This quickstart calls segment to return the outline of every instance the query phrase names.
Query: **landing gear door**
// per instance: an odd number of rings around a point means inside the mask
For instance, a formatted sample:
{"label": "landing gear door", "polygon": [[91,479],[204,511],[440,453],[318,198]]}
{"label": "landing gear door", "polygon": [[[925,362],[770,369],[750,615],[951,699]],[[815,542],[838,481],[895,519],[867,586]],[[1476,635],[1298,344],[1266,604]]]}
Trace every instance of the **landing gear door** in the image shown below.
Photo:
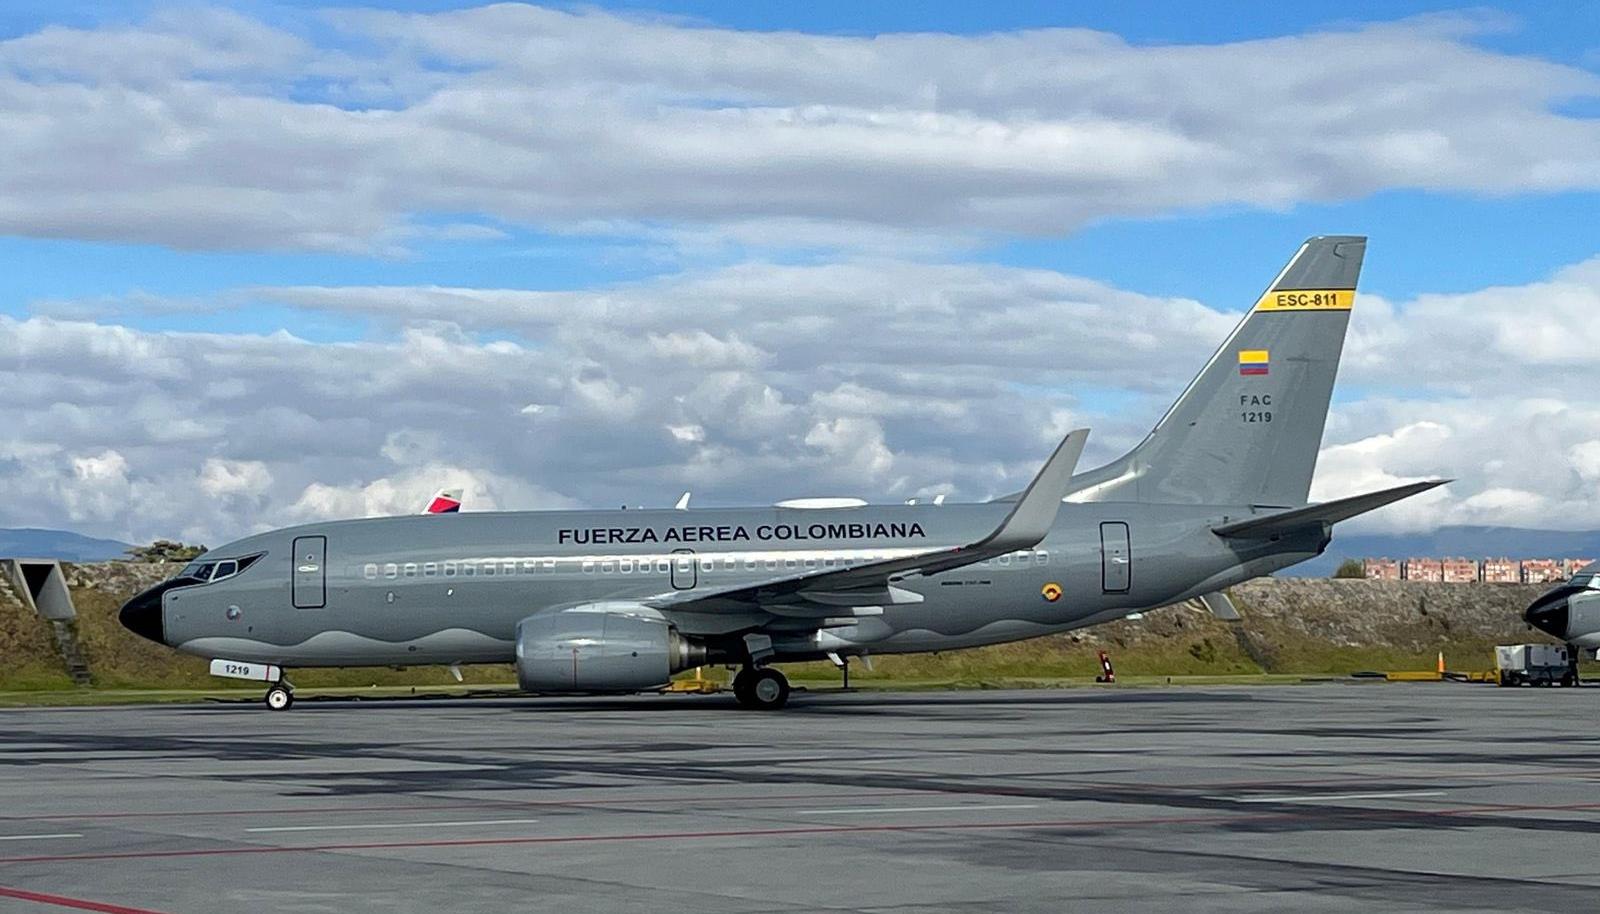
{"label": "landing gear door", "polygon": [[671,582],[673,587],[678,590],[687,590],[695,588],[697,584],[697,568],[694,550],[684,549],[679,549],[674,551],[672,558],[671,575]]}
{"label": "landing gear door", "polygon": [[1126,522],[1103,522],[1100,526],[1102,545],[1102,569],[1103,591],[1107,593],[1128,593],[1131,585],[1131,558],[1129,528]]}
{"label": "landing gear door", "polygon": [[326,536],[302,536],[294,539],[292,562],[292,593],[293,605],[297,608],[324,608],[326,600]]}

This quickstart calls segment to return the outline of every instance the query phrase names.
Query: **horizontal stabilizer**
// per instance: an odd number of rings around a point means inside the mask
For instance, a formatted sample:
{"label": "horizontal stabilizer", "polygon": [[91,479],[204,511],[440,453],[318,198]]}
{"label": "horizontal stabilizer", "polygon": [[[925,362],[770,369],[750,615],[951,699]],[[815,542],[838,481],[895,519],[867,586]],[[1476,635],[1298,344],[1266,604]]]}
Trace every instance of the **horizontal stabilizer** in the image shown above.
{"label": "horizontal stabilizer", "polygon": [[1354,517],[1445,484],[1453,480],[1429,480],[1362,495],[1316,504],[1268,515],[1249,518],[1213,527],[1214,532],[1219,536],[1252,538],[1288,533],[1318,524],[1329,525]]}

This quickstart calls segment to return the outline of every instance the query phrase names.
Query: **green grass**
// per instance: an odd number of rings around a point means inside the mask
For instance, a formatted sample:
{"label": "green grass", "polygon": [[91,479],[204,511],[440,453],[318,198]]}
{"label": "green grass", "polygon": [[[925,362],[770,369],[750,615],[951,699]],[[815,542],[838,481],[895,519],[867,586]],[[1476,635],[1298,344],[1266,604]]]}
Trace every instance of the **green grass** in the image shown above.
{"label": "green grass", "polygon": [[[1488,670],[1493,666],[1492,643],[1509,637],[1451,635],[1448,611],[1437,609],[1430,615],[1384,617],[1378,629],[1362,635],[1381,646],[1344,647],[1307,632],[1304,618],[1255,611],[1241,603],[1247,622],[1234,627],[1202,614],[1176,609],[1147,614],[1141,622],[1113,622],[1091,630],[975,649],[934,654],[875,656],[870,671],[860,659],[852,662],[851,685],[865,689],[1073,687],[1090,686],[1099,670],[1096,648],[1109,650],[1121,685],[1173,684],[1286,683],[1309,677],[1344,677],[1355,671],[1432,671],[1441,649],[1452,671]],[[0,592],[0,705],[199,700],[260,697],[265,686],[209,677],[206,662],[135,637],[121,628],[114,617],[129,584],[74,588],[79,638],[94,676],[94,688],[75,689],[59,664],[48,625]],[[292,670],[291,677],[302,696],[323,693],[390,695],[503,686],[516,680],[510,665],[464,667],[466,683],[458,686],[446,668]],[[839,683],[839,673],[831,663],[784,664],[785,671],[798,684],[822,689]],[[1600,664],[1584,664],[1583,676],[1600,679]],[[725,683],[729,673],[716,667],[705,674]],[[1311,612],[1313,623],[1328,613]]]}

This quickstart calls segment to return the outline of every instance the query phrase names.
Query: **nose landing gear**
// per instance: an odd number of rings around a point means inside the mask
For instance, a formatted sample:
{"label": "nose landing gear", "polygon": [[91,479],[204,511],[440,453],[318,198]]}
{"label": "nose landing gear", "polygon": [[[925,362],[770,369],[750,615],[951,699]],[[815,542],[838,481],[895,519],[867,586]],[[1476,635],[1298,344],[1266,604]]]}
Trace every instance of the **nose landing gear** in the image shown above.
{"label": "nose landing gear", "polygon": [[293,705],[293,688],[286,680],[280,680],[269,689],[264,698],[264,704],[269,710],[278,711],[286,710]]}
{"label": "nose landing gear", "polygon": [[788,680],[782,673],[772,668],[746,666],[735,675],[732,685],[735,696],[741,707],[754,710],[779,710],[786,704],[791,690]]}

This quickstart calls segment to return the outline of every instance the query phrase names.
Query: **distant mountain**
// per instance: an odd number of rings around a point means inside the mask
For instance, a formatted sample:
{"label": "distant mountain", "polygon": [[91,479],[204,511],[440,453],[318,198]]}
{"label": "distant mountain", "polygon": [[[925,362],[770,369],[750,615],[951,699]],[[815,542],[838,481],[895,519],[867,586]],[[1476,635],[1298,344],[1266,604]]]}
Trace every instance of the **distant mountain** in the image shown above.
{"label": "distant mountain", "polygon": [[0,557],[47,558],[77,562],[102,561],[127,557],[125,551],[131,548],[129,544],[107,539],[97,539],[66,531],[31,528],[0,529]]}
{"label": "distant mountain", "polygon": [[1600,530],[1582,531],[1563,531],[1482,526],[1449,526],[1427,533],[1395,534],[1358,534],[1342,535],[1335,529],[1333,541],[1324,555],[1279,573],[1291,577],[1328,577],[1345,558],[1387,557],[1391,558],[1460,556],[1470,558],[1507,557],[1515,559],[1586,557],[1600,559]]}

